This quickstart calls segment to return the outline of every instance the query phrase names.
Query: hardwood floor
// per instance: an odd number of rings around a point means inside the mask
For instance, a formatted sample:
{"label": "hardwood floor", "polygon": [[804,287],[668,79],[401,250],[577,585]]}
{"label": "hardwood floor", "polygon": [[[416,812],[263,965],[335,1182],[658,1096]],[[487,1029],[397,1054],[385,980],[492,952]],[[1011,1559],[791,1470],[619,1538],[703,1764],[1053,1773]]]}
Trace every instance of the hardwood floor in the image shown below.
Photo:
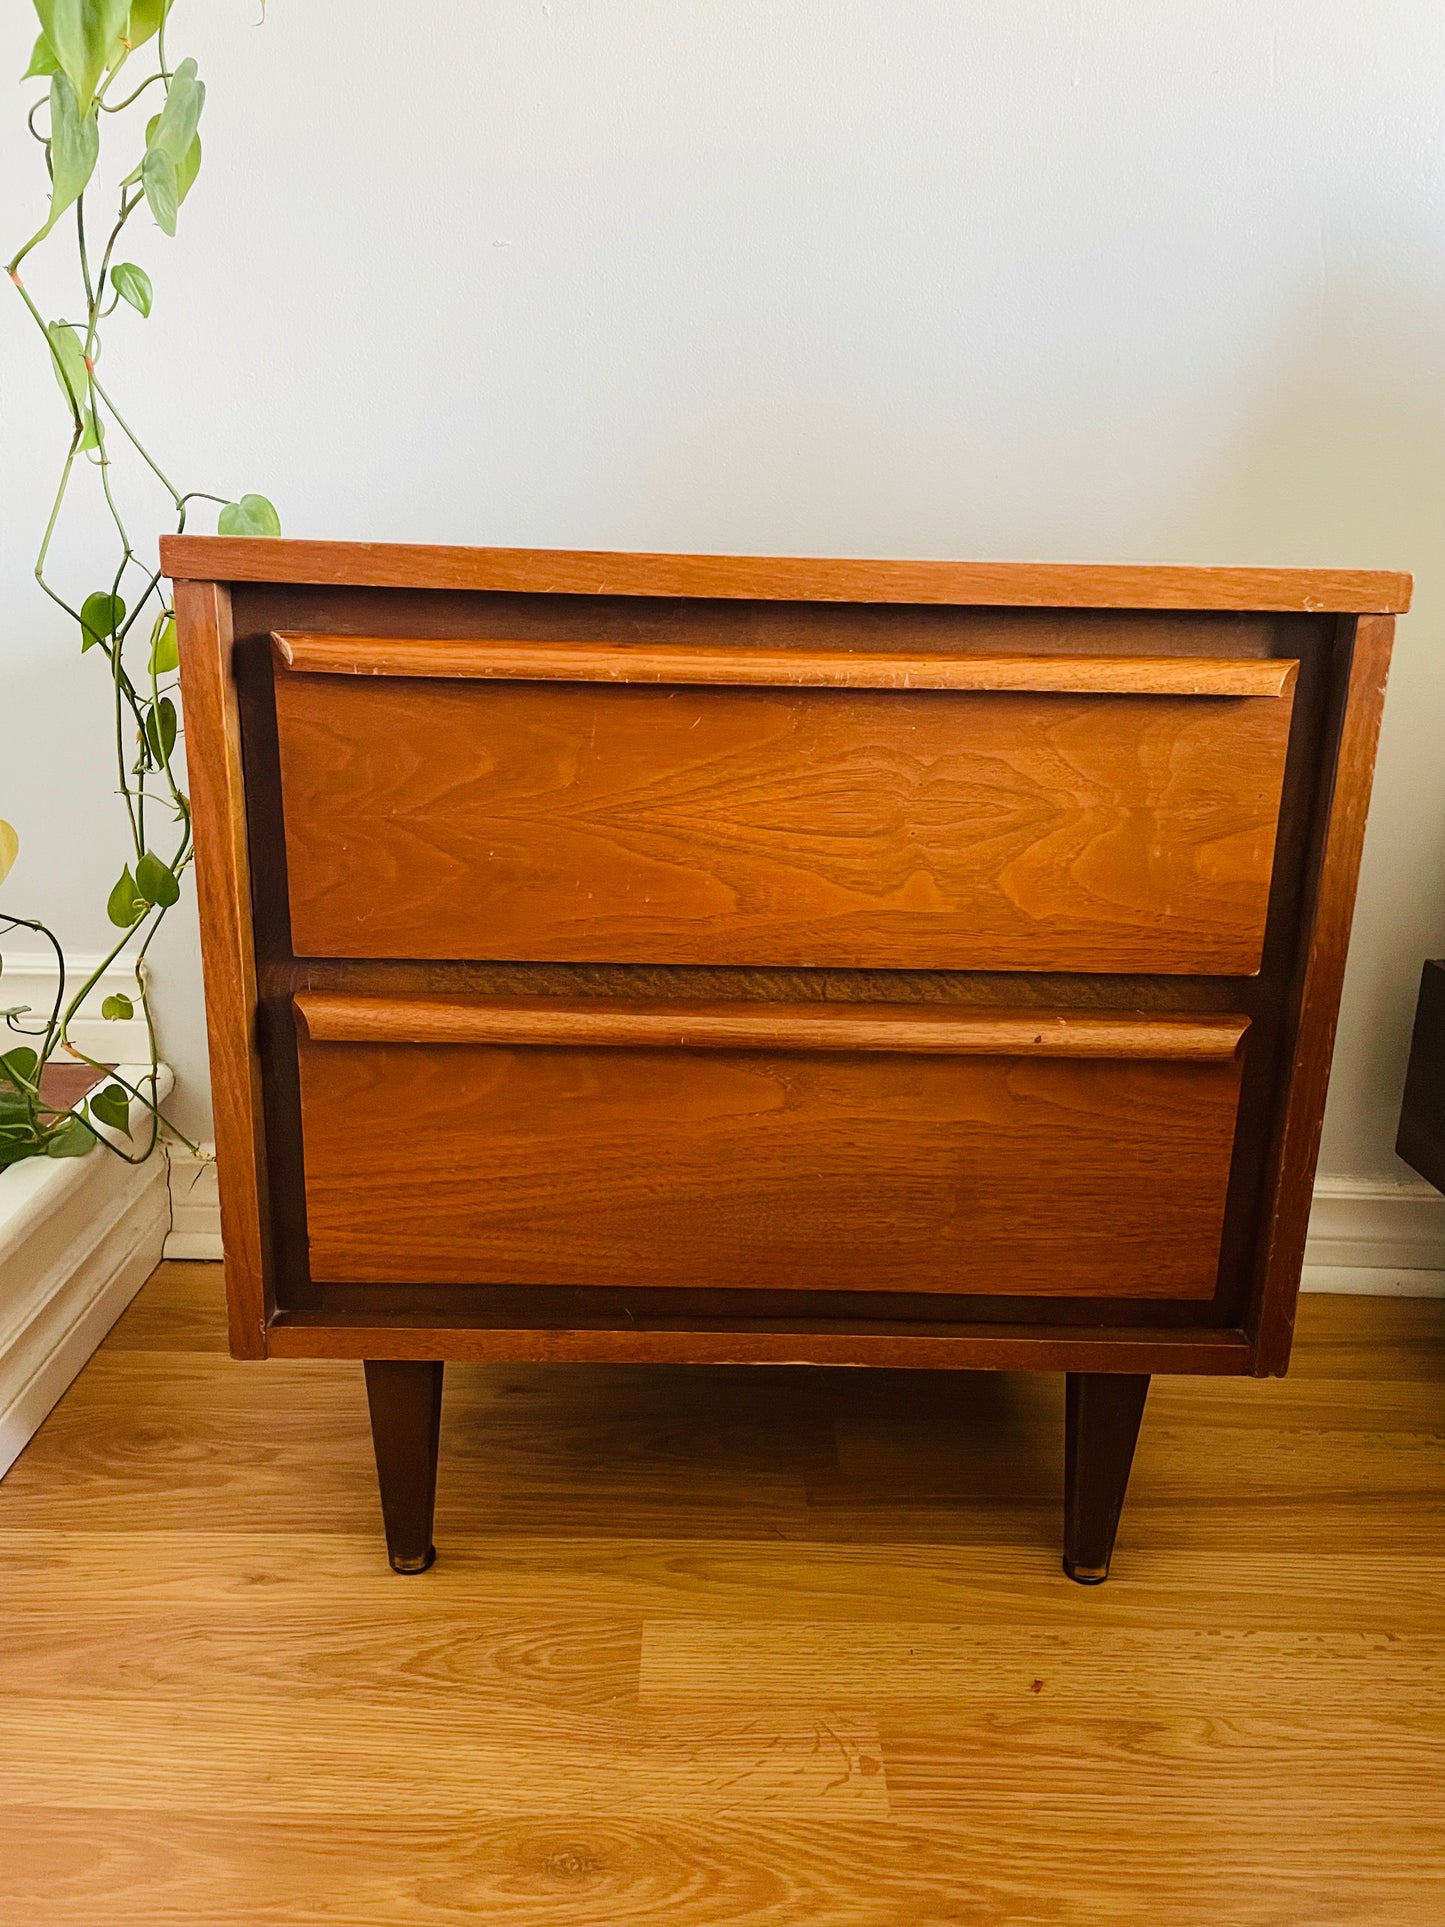
{"label": "hardwood floor", "polygon": [[1083,1591],[1059,1573],[1062,1382],[1044,1378],[653,1368],[449,1367],[434,1570],[400,1579],[385,1564],[360,1366],[228,1360],[219,1267],[164,1265],[0,1488],[0,1921],[7,1927],[427,1927],[483,1921],[509,1927],[1115,1927],[1439,1927],[1445,1908],[1445,1301],[1305,1299],[1295,1374],[1286,1382],[1155,1381],[1109,1585]]}

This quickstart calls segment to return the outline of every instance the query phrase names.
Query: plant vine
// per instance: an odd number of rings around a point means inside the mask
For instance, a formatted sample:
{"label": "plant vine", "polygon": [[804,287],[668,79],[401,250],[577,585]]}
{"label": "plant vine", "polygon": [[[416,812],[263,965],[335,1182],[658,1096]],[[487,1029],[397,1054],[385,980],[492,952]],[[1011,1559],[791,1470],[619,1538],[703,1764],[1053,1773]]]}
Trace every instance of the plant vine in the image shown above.
{"label": "plant vine", "polygon": [[[0,938],[23,929],[40,937],[54,955],[58,988],[48,1013],[5,1004],[0,974],[0,1024],[22,1042],[0,1052],[0,1169],[26,1158],[84,1156],[99,1143],[131,1163],[153,1153],[164,1121],[159,1106],[159,1065],[145,959],[167,913],[178,901],[193,852],[190,808],[176,760],[181,738],[174,608],[161,572],[138,552],[119,500],[119,477],[144,475],[163,492],[167,524],[181,533],[195,503],[216,503],[223,535],[279,535],[277,512],[265,497],[249,493],[234,501],[199,490],[180,491],[139,438],[98,373],[106,324],[119,314],[145,319],[152,311],[153,283],[142,265],[116,257],[123,234],[143,207],[168,238],[202,165],[199,126],[206,93],[193,58],[171,63],[166,39],[173,0],[33,0],[41,28],[23,81],[47,83],[28,109],[26,125],[43,152],[50,187],[47,216],[9,261],[8,274],[34,324],[69,413],[69,436],[33,571],[40,588],[76,627],[81,653],[95,652],[108,671],[119,795],[124,813],[128,855],[105,908],[116,935],[103,958],[72,983],[60,939],[42,920],[0,913]],[[82,596],[58,585],[49,568],[56,531],[83,478],[99,491],[115,542],[113,562],[99,587]],[[104,977],[122,957],[134,968],[135,990],[106,995],[101,1016],[112,1021],[143,1019],[149,1060],[125,1074],[77,1047],[76,1020]],[[68,238],[73,306],[48,320],[22,270],[38,251]],[[41,1089],[45,1068],[56,1058],[91,1065],[99,1086],[74,1106],[48,1102]],[[145,114],[139,162],[108,190],[98,179],[103,141],[130,131]],[[0,884],[15,860],[20,840],[11,825],[0,821]],[[131,1128],[135,1104],[145,1124]]]}

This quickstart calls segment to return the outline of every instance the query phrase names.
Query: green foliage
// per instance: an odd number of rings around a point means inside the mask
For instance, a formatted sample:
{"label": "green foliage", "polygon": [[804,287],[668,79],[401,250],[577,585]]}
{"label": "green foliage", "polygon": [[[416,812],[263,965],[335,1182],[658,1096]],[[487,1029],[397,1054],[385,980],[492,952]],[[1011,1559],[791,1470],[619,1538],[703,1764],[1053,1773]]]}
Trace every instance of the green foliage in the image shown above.
{"label": "green foliage", "polygon": [[56,1112],[45,1104],[39,1088],[42,1065],[39,1053],[28,1047],[16,1047],[0,1057],[0,1170],[27,1157],[38,1155],[57,1157],[85,1155],[97,1140],[88,1124],[74,1114]]}
{"label": "green foliage", "polygon": [[152,852],[146,852],[137,863],[135,882],[138,892],[148,905],[168,908],[179,900],[179,882],[172,870]]}
{"label": "green foliage", "polygon": [[81,195],[93,174],[99,154],[99,128],[97,115],[93,110],[81,116],[74,86],[65,74],[57,72],[51,77],[49,103],[50,107],[52,185],[47,231]]}
{"label": "green foliage", "polygon": [[218,518],[218,533],[229,536],[276,537],[282,532],[277,512],[269,500],[257,494],[247,494],[223,507]]}
{"label": "green foliage", "polygon": [[173,237],[176,231],[179,197],[176,163],[162,148],[148,147],[141,166],[140,177],[146,201],[157,223],[166,234]]}
{"label": "green foliage", "polygon": [[57,60],[43,32],[38,35],[33,48],[30,62],[22,78],[47,77],[59,71]]}
{"label": "green foliage", "polygon": [[153,296],[152,284],[149,276],[144,270],[132,263],[122,262],[114,265],[111,270],[111,282],[116,292],[143,316],[148,316],[151,311]]}
{"label": "green foliage", "polygon": [[132,0],[126,37],[133,52],[158,32],[170,10],[172,0]]}
{"label": "green foliage", "polygon": [[111,890],[107,903],[107,914],[111,924],[127,931],[142,918],[150,906],[139,890],[135,876],[128,864]]}
{"label": "green foliage", "polygon": [[102,643],[111,638],[124,619],[126,608],[124,600],[110,592],[94,592],[84,600],[81,610],[81,622],[83,630],[82,653],[97,643]]}
{"label": "green foliage", "polygon": [[176,627],[173,615],[163,612],[157,619],[153,632],[149,672],[154,680],[179,669],[179,656]]}
{"label": "green foliage", "polygon": [[177,711],[171,698],[163,695],[152,704],[146,716],[145,733],[147,742],[157,766],[168,765],[177,737]]}
{"label": "green foliage", "polygon": [[[0,1168],[30,1156],[82,1157],[100,1143],[134,1162],[153,1150],[161,1120],[154,1101],[156,1060],[133,1086],[119,1073],[78,1108],[55,1108],[41,1096],[43,1068],[58,1051],[81,1057],[70,1027],[107,968],[127,949],[136,955],[137,995],[106,994],[101,1015],[110,1021],[150,1020],[143,959],[166,914],[178,901],[192,858],[190,807],[173,764],[180,730],[176,700],[177,640],[173,607],[153,560],[136,552],[118,509],[113,469],[126,463],[165,492],[178,533],[197,499],[218,503],[225,533],[279,535],[277,511],[259,494],[234,500],[178,490],[112,405],[97,372],[106,325],[121,303],[145,318],[155,299],[150,273],[134,261],[113,259],[122,234],[142,207],[169,236],[202,164],[198,129],[207,93],[193,58],[173,59],[166,49],[173,0],[34,0],[40,28],[24,80],[47,83],[26,105],[29,128],[43,149],[47,218],[9,263],[10,279],[39,334],[66,404],[69,427],[35,570],[40,585],[80,629],[82,654],[94,650],[106,669],[106,699],[114,710],[116,766],[128,849],[105,909],[117,936],[109,952],[78,986],[67,983],[59,940],[39,921],[0,913],[0,935],[23,928],[53,945],[61,977],[61,993],[50,1012],[0,1008],[0,1116]],[[73,495],[89,477],[114,530],[115,556],[106,586],[76,596],[51,578],[53,540]],[[61,314],[47,320],[27,289],[21,266],[42,243],[59,268],[61,249],[69,250],[73,287]],[[97,184],[113,136],[125,142],[118,201]],[[0,884],[14,861],[19,841],[9,823],[0,823]],[[150,1117],[148,1140],[131,1145],[130,1117],[137,1100]]]}
{"label": "green foliage", "polygon": [[162,110],[147,126],[147,149],[164,151],[179,168],[196,136],[205,96],[205,86],[198,78],[196,61],[188,57],[178,65],[171,78]]}
{"label": "green foliage", "polygon": [[84,1157],[93,1149],[97,1141],[95,1134],[81,1116],[72,1114],[64,1117],[46,1134],[44,1141],[44,1155],[53,1158]]}
{"label": "green foliage", "polygon": [[89,377],[84,349],[76,330],[67,323],[53,322],[46,330],[50,345],[52,366],[58,383],[71,409],[74,423],[80,434],[78,448],[82,451],[99,447],[102,431],[90,402]]}
{"label": "green foliage", "polygon": [[99,1123],[121,1131],[126,1135],[130,1136],[129,1119],[130,1099],[126,1090],[120,1084],[112,1084],[92,1094],[87,1104],[90,1116]]}
{"label": "green foliage", "polygon": [[17,1047],[0,1057],[0,1073],[14,1090],[23,1094],[35,1094],[39,1071],[39,1058],[37,1052],[27,1047]]}
{"label": "green foliage", "polygon": [[101,76],[112,62],[127,23],[129,11],[128,0],[34,0],[43,35],[59,67],[73,85],[82,115],[88,112]]}

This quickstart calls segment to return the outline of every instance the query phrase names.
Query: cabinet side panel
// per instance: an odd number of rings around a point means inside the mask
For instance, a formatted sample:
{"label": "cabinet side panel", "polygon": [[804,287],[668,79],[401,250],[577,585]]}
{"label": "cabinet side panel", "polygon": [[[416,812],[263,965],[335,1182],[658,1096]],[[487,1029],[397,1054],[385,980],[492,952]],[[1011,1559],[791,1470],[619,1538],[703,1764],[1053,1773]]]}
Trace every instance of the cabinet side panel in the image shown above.
{"label": "cabinet side panel", "polygon": [[231,1352],[238,1357],[265,1357],[267,1328],[273,1305],[267,1247],[268,1212],[260,1067],[255,1044],[256,983],[240,730],[232,668],[233,641],[229,592],[216,583],[180,581],[175,592],[190,791],[196,847],[195,870],[202,943]]}
{"label": "cabinet side panel", "polygon": [[1343,684],[1336,752],[1324,795],[1309,940],[1298,982],[1298,1011],[1288,1093],[1276,1158],[1272,1197],[1267,1201],[1259,1281],[1247,1326],[1255,1348],[1254,1375],[1281,1375],[1288,1365],[1322,1124],[1394,630],[1393,617],[1364,615],[1355,622]]}

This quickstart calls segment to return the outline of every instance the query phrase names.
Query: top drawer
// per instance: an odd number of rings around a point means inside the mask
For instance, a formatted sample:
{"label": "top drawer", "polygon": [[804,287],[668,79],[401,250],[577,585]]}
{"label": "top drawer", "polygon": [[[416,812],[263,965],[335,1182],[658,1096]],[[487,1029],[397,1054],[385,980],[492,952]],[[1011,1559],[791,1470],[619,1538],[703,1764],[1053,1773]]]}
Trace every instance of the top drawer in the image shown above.
{"label": "top drawer", "polygon": [[1258,970],[1297,663],[1276,659],[1007,656],[554,642],[424,641],[293,635],[276,637],[276,693],[293,949],[303,956],[1247,974]]}

